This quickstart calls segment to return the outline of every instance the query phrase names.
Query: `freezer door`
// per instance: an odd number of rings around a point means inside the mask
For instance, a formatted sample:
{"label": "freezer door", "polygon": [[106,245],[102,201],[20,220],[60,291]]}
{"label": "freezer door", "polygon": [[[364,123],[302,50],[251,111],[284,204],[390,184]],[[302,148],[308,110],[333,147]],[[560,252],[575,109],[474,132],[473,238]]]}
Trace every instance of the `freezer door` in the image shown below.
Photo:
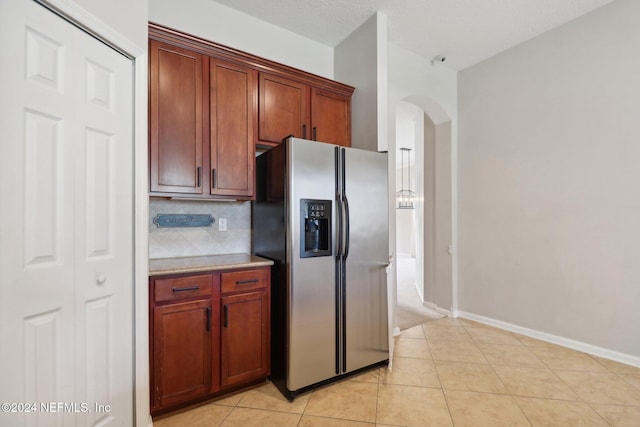
{"label": "freezer door", "polygon": [[388,262],[389,250],[387,160],[387,154],[346,148],[344,152],[345,158],[345,192],[348,208],[346,208],[349,235],[347,248],[345,285],[346,291],[345,311],[346,371],[352,371],[388,359],[387,286],[385,268]]}
{"label": "freezer door", "polygon": [[[291,392],[307,386],[336,376],[336,297],[334,244],[328,256],[301,257],[301,232],[304,228],[302,221],[301,200],[329,201],[332,211],[331,229],[335,234],[335,173],[334,146],[315,142],[290,138],[287,142],[287,213],[288,245],[291,250],[287,251],[289,270],[288,364],[286,386]],[[331,242],[335,242],[335,236],[331,236]]]}

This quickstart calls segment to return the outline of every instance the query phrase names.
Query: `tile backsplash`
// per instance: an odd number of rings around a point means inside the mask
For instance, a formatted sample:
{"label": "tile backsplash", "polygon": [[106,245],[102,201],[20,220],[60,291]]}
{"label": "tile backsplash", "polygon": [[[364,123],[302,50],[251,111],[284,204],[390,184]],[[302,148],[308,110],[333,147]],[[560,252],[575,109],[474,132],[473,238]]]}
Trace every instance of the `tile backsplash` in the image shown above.
{"label": "tile backsplash", "polygon": [[[235,202],[185,201],[151,198],[149,205],[149,259],[161,258],[242,253],[251,253],[251,202]],[[211,214],[215,220],[211,226],[207,227],[179,228],[159,227],[152,220],[159,214]],[[227,218],[227,231],[218,231],[218,218]]]}

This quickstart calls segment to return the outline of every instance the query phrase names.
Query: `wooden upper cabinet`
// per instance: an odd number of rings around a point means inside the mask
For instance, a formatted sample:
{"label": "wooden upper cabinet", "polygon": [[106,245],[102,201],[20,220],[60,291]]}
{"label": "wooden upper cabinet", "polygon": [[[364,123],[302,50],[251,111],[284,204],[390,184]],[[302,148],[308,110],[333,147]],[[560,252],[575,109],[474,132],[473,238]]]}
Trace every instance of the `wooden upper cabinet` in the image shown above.
{"label": "wooden upper cabinet", "polygon": [[279,143],[285,138],[292,135],[299,138],[309,138],[309,87],[295,81],[265,73],[260,73],[259,86],[259,141],[269,143]]}
{"label": "wooden upper cabinet", "polygon": [[149,111],[150,153],[150,191],[155,192],[162,192],[196,194],[202,194],[203,152],[202,138],[203,126],[203,60],[202,55],[158,41],[150,40],[150,107]]}
{"label": "wooden upper cabinet", "polygon": [[291,135],[300,138],[313,140],[345,146],[351,146],[351,96],[340,93],[314,87],[292,80],[260,72],[259,85],[259,142],[268,145],[278,144],[285,138]]}
{"label": "wooden upper cabinet", "polygon": [[311,139],[343,146],[351,147],[351,97],[323,90],[311,88]]}
{"label": "wooden upper cabinet", "polygon": [[255,198],[255,146],[275,146],[289,136],[349,146],[351,139],[351,98],[353,87],[280,64],[155,24],[149,24],[149,161],[150,195],[155,196],[203,199],[230,199],[249,200]]}
{"label": "wooden upper cabinet", "polygon": [[255,115],[257,101],[256,86],[257,71],[251,69],[210,58],[210,169],[210,193],[214,195],[235,196],[245,196],[250,197],[254,195],[255,169]]}

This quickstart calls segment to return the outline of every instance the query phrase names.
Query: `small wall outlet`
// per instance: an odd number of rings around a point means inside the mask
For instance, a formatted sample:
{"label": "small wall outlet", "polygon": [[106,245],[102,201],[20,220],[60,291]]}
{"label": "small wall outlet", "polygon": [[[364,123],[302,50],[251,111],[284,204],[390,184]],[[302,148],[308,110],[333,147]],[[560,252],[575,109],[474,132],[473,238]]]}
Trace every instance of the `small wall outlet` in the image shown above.
{"label": "small wall outlet", "polygon": [[225,218],[219,218],[218,221],[219,227],[219,231],[227,231],[227,219]]}

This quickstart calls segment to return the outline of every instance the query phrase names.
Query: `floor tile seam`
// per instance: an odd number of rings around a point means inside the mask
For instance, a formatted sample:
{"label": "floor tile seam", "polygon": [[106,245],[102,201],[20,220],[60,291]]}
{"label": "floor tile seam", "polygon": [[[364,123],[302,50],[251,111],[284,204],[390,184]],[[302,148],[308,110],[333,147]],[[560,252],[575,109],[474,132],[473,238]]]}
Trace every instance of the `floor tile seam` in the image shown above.
{"label": "floor tile seam", "polygon": [[489,361],[485,362],[477,362],[469,361],[453,360],[433,359],[434,363],[437,362],[457,363],[471,364],[478,365],[490,365]]}
{"label": "floor tile seam", "polygon": [[[520,341],[520,337],[529,338],[524,335],[509,331],[505,329],[495,327],[487,325],[474,326],[470,325],[465,326],[463,322],[460,322],[465,329],[467,333],[471,336],[471,334],[467,328],[476,329],[494,330],[500,333],[505,333],[514,338],[519,344],[509,344],[514,345],[521,346],[529,348],[534,347],[544,347],[548,346],[544,344],[540,345],[526,345]],[[496,344],[505,344],[503,343],[493,343]]]}
{"label": "floor tile seam", "polygon": [[[598,411],[592,406],[592,403],[588,402],[585,401],[585,404],[595,413],[608,425],[611,426],[611,422],[610,424],[607,419]],[[593,404],[597,404],[598,403],[593,403]]]}
{"label": "floor tile seam", "polygon": [[[339,417],[324,415],[320,415],[308,413],[304,413],[306,414],[300,414],[301,419],[305,416],[314,417],[318,417],[330,419],[334,420],[345,421],[358,422],[363,423],[376,424],[376,420],[372,421],[365,420],[361,419],[349,418]],[[377,412],[377,408],[376,406],[376,410]]]}
{"label": "floor tile seam", "polygon": [[537,365],[517,364],[510,363],[496,362],[490,362],[488,363],[494,367],[504,367],[523,368],[544,369],[549,369],[544,366]]}
{"label": "floor tile seam", "polygon": [[625,407],[636,408],[640,408],[640,404],[636,405],[635,404],[621,403],[607,403],[589,402],[584,402],[590,405],[604,405],[608,406]]}
{"label": "floor tile seam", "polygon": [[461,339],[454,339],[434,338],[427,338],[426,340],[429,345],[431,341],[442,342],[470,342],[476,344],[478,344],[474,341],[473,341],[471,337],[467,337],[469,338]]}
{"label": "floor tile seam", "polygon": [[[626,384],[630,386],[634,389],[640,391],[637,387],[627,381],[622,375],[610,372],[604,372],[582,371],[575,371],[564,369],[551,369],[560,379],[562,381],[568,386],[569,386],[574,393],[578,394],[573,388],[573,387],[561,378],[556,371],[561,372],[567,372],[572,373],[576,372],[580,373],[593,374],[610,375],[615,376],[620,379]],[[597,403],[596,401],[591,403]],[[588,401],[582,399],[586,402]],[[639,405],[636,406],[640,406],[640,403]],[[604,404],[606,403],[601,403]]]}
{"label": "floor tile seam", "polygon": [[[498,373],[495,368],[491,363],[488,363],[488,364],[491,368],[491,369],[494,374],[498,379],[502,385],[505,390],[506,390],[511,394],[509,389],[505,383],[502,378]],[[482,350],[479,351],[483,354],[483,357],[488,360],[484,355],[482,352]]]}
{"label": "floor tile seam", "polygon": [[426,360],[435,361],[431,358],[420,357],[410,356],[403,356],[397,355],[399,356],[395,356],[394,359],[403,359],[422,360]]}
{"label": "floor tile seam", "polygon": [[[284,410],[282,409],[270,408],[266,408],[251,406],[241,405],[237,405],[236,408],[256,409],[261,410],[267,410],[272,412],[276,412],[294,414],[301,414],[305,413],[303,408],[303,412],[291,411]],[[308,400],[304,406],[305,410],[308,404]]]}
{"label": "floor tile seam", "polygon": [[231,415],[235,410],[236,410],[237,406],[233,406],[231,410],[227,413],[219,423],[218,426],[222,426],[225,422]]}
{"label": "floor tile seam", "polygon": [[[309,399],[305,405],[304,411],[301,415],[303,418],[305,415],[318,417],[329,418],[339,420],[343,420],[360,422],[371,423],[375,424],[375,417],[373,421],[367,421],[359,419],[343,418],[334,417],[325,415],[320,415],[309,413],[307,414],[308,406],[314,393],[318,390],[323,389],[324,387],[317,389],[313,390]],[[380,387],[380,383],[364,382],[370,384],[376,384],[376,412],[377,414],[377,409],[378,395]],[[333,383],[326,386],[329,387],[337,384],[338,383]],[[350,380],[346,379],[345,382]]]}
{"label": "floor tile seam", "polygon": [[[478,342],[476,342],[471,336],[471,342],[480,353],[482,357],[485,361],[485,363],[489,363],[487,359],[484,355],[480,349],[479,345],[478,347]],[[457,342],[461,342],[463,341],[459,341]],[[435,357],[434,360],[436,360]],[[451,342],[450,340],[449,342]]]}
{"label": "floor tile seam", "polygon": [[493,340],[487,340],[475,338],[471,336],[472,341],[477,345],[487,345],[485,344],[494,345],[511,345],[517,347],[525,347],[524,345],[520,344],[515,344],[511,342],[497,342]]}
{"label": "floor tile seam", "polygon": [[578,398],[578,399],[559,398],[555,397],[545,397],[534,395],[524,394],[520,394],[513,392],[507,388],[511,396],[515,398],[529,398],[549,400],[560,401],[565,402],[588,403],[580,396],[574,392]]}
{"label": "floor tile seam", "polygon": [[557,372],[570,372],[583,373],[594,374],[609,375],[616,376],[620,378],[624,378],[619,374],[607,370],[605,371],[597,371],[585,369],[560,368],[554,367],[549,367],[550,370]]}
{"label": "floor tile seam", "polygon": [[441,389],[442,385],[437,386],[431,385],[420,385],[404,383],[396,382],[383,382],[379,384],[385,386],[402,386],[418,388],[433,389]]}
{"label": "floor tile seam", "polygon": [[[533,426],[533,424],[525,412],[517,401],[516,396],[512,394],[508,394],[491,392],[478,391],[462,390],[451,390],[454,391],[462,391],[471,393],[475,393],[491,395],[496,396],[503,396],[511,398],[512,402],[516,405],[529,424],[529,425]],[[446,399],[446,390],[442,389],[444,393]],[[505,389],[507,389],[505,385]]]}
{"label": "floor tile seam", "polygon": [[[562,384],[569,388],[574,394],[576,396],[581,400],[578,401],[584,402],[586,403],[582,396],[573,389],[575,388],[572,387],[559,376],[556,372],[549,368],[548,368],[544,370],[546,370],[552,373],[560,382]],[[510,388],[505,385],[505,386],[509,392],[515,396],[517,395],[513,393]],[[496,372],[496,373],[502,381],[502,377]],[[568,400],[570,399],[556,399],[559,400]],[[540,368],[531,368],[534,369],[542,369]],[[530,397],[535,397],[533,396],[527,396]],[[576,400],[569,400],[571,401],[575,401]],[[494,370],[495,372],[495,367]]]}
{"label": "floor tile seam", "polygon": [[[447,405],[447,410],[449,414],[452,426],[455,426],[455,422],[453,416],[450,403],[445,389],[443,385],[441,389],[442,390],[443,398],[444,396],[446,407]],[[441,384],[443,383],[440,380]]]}
{"label": "floor tile seam", "polygon": [[304,417],[312,417],[325,419],[330,420],[348,421],[355,422],[372,424],[376,424],[375,420],[374,422],[368,421],[354,420],[346,418],[331,417],[331,416],[324,415],[302,414],[302,415],[298,423],[298,427],[301,424]]}
{"label": "floor tile seam", "polygon": [[[435,386],[424,386],[412,384],[406,384],[386,383],[380,383],[379,386],[392,386],[409,387],[417,389],[426,389],[443,390],[443,386],[441,384],[439,387]],[[380,387],[378,389],[380,393]]]}
{"label": "floor tile seam", "polygon": [[610,368],[605,365],[598,360],[597,359],[595,355],[587,353],[583,353],[585,354],[595,362],[599,365],[601,366],[608,371],[614,372],[610,370]]}
{"label": "floor tile seam", "polygon": [[423,330],[426,338],[428,338],[430,334],[438,333],[444,334],[449,333],[450,335],[454,330],[456,334],[463,334],[470,337],[469,333],[463,327],[459,326],[436,326],[431,328]]}
{"label": "floor tile seam", "polygon": [[[524,367],[528,367],[528,365],[514,365],[506,363],[492,363],[487,356],[481,347],[482,346],[478,346],[479,351],[481,352],[483,356],[492,367],[495,365],[496,366],[507,366],[520,367],[520,366]],[[538,358],[535,354],[531,354],[530,352],[525,353],[533,357],[539,362],[545,366],[546,366],[543,361]],[[521,347],[519,346],[513,346],[519,348]],[[531,366],[534,367],[536,366]]]}
{"label": "floor tile seam", "polygon": [[401,336],[397,338],[401,339],[416,340],[420,340],[427,341],[426,337],[424,338],[420,338],[408,336]]}
{"label": "floor tile seam", "polygon": [[233,410],[238,409],[247,409],[260,411],[264,411],[274,413],[281,413],[293,415],[297,415],[301,416],[305,414],[303,413],[297,412],[293,412],[276,409],[268,408],[260,408],[245,406],[237,406],[233,408]]}
{"label": "floor tile seam", "polygon": [[377,424],[378,422],[378,412],[380,397],[380,382],[377,383],[376,396],[375,412],[374,417],[374,424]]}
{"label": "floor tile seam", "polygon": [[465,389],[454,387],[443,387],[443,392],[451,391],[458,392],[463,392],[483,394],[489,395],[504,396],[515,398],[517,396],[510,393],[508,389],[504,388],[508,391],[506,392],[486,391]]}
{"label": "floor tile seam", "polygon": [[[580,402],[576,401],[569,401],[561,399],[545,398],[537,397],[523,397],[525,398],[540,400],[555,401],[565,402],[572,403],[582,403],[589,407],[593,411],[595,412],[597,416],[603,420],[606,425],[611,425],[604,417],[603,415],[592,406],[592,403],[584,401]],[[514,396],[514,401],[515,399],[517,406],[521,406],[516,397],[522,397],[524,396]],[[625,406],[624,404],[619,406]],[[526,417],[526,412],[525,415]]]}
{"label": "floor tile seam", "polygon": [[467,329],[475,330],[488,331],[495,332],[499,334],[503,334],[509,337],[516,338],[521,335],[502,328],[491,326],[472,326],[463,326],[471,336],[471,332]]}
{"label": "floor tile seam", "polygon": [[516,405],[520,410],[531,426],[533,426],[533,423],[529,417],[526,412],[522,407],[518,401],[517,396],[511,395],[512,399]]}
{"label": "floor tile seam", "polygon": [[640,386],[638,386],[631,382],[630,381],[625,374],[618,374],[618,375],[624,382],[640,392]]}

